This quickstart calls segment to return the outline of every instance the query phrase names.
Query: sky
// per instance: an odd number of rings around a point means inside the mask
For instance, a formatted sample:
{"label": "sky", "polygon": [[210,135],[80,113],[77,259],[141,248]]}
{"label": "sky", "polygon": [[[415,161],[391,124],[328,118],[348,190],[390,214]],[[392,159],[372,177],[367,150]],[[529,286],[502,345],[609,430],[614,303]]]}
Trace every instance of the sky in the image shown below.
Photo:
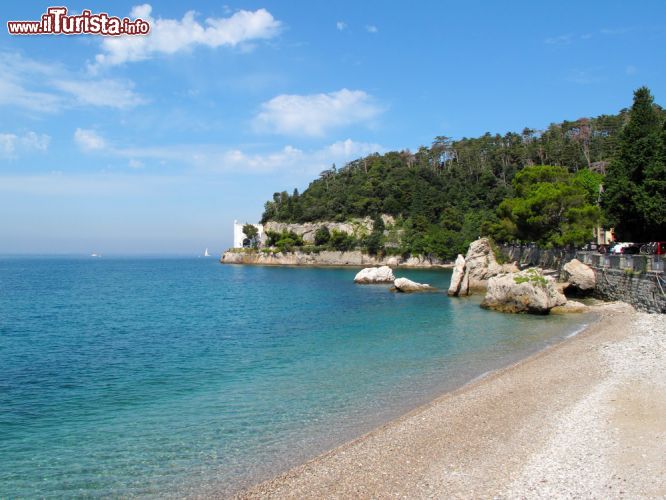
{"label": "sky", "polygon": [[201,254],[205,247],[217,255],[232,244],[232,221],[258,222],[265,202],[277,191],[304,190],[320,171],[370,153],[419,148],[440,134],[455,138],[530,128],[544,129],[552,122],[613,113],[630,106],[634,89],[647,84],[659,104],[666,105],[666,1],[510,1],[496,2],[280,1],[219,2],[64,2],[71,14],[87,10],[148,21],[152,29],[147,37],[82,35],[11,36],[7,31],[7,20],[39,20],[51,3],[25,1],[3,4],[0,37],[0,254]]}

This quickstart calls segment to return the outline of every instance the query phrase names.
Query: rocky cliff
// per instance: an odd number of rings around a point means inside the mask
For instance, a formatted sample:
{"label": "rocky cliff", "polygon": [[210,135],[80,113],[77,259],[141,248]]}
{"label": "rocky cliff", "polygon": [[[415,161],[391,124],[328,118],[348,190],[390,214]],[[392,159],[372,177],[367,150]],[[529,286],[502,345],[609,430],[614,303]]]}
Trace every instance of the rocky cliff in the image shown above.
{"label": "rocky cliff", "polygon": [[419,268],[450,267],[450,265],[439,259],[420,256],[405,258],[398,256],[377,257],[366,254],[360,251],[349,251],[345,252],[335,251],[322,251],[317,253],[289,252],[239,251],[227,251],[222,256],[221,263],[228,264],[280,265],[285,266],[372,266],[387,265],[393,267],[404,267]]}
{"label": "rocky cliff", "polygon": [[[264,224],[264,235],[270,231],[279,233],[283,231],[292,231],[296,234],[302,237],[307,244],[314,244],[315,234],[318,229],[325,226],[331,231],[335,230],[340,232],[358,237],[368,234],[373,230],[373,220],[367,216],[366,218],[357,218],[344,222],[321,221],[317,222],[295,223],[288,223],[269,221]],[[394,218],[389,215],[384,214],[381,219],[388,228],[395,224]],[[265,245],[266,236],[262,238],[261,244]]]}

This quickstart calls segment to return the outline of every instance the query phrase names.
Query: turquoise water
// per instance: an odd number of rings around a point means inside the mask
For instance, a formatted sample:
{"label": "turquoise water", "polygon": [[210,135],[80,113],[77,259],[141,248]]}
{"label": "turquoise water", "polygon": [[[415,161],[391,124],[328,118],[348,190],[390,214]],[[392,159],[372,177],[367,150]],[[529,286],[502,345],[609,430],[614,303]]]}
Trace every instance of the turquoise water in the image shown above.
{"label": "turquoise water", "polygon": [[[363,432],[485,372],[508,363],[576,330],[586,318],[513,316],[481,310],[475,299],[450,299],[443,293],[391,294],[386,286],[359,286],[352,283],[356,269],[312,269],[224,266],[211,259],[147,259],[1,258],[0,263],[0,497],[125,496],[176,496],[212,493],[225,494],[295,464]],[[396,273],[446,289],[451,272],[402,270]]]}

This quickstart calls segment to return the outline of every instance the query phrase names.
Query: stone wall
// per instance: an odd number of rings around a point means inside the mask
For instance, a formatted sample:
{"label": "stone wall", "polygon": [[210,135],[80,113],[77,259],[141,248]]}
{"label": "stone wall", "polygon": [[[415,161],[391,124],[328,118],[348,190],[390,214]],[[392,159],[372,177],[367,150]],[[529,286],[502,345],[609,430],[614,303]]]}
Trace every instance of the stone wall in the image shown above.
{"label": "stone wall", "polygon": [[511,262],[515,261],[521,269],[532,267],[539,267],[545,269],[553,269],[559,272],[564,265],[575,257],[575,251],[567,249],[543,249],[533,245],[503,245],[498,247],[505,259]]}
{"label": "stone wall", "polygon": [[[563,266],[574,258],[577,258],[591,267],[595,271],[596,285],[593,295],[604,300],[617,300],[629,303],[639,310],[656,313],[666,313],[666,280],[663,272],[654,272],[655,266],[650,257],[642,256],[629,256],[593,254],[566,249],[544,249],[531,245],[503,245],[498,248],[508,261],[516,261],[521,269],[531,266],[557,270],[558,276]],[[625,269],[616,269],[619,267],[628,267]]]}
{"label": "stone wall", "polygon": [[596,283],[594,294],[597,298],[608,300],[617,300],[629,303],[639,310],[656,313],[666,313],[666,281],[663,273],[650,272],[644,273],[635,273],[629,270],[620,270],[592,267],[595,273]]}

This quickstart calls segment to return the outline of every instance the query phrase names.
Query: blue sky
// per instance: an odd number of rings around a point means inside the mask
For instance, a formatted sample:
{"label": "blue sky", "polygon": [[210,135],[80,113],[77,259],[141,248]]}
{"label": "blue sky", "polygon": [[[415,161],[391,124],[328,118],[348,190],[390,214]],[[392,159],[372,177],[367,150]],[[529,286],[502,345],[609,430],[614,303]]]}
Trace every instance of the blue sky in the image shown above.
{"label": "blue sky", "polygon": [[666,3],[660,0],[627,2],[600,1],[580,2],[353,2],[341,1],[191,2],[67,2],[70,13],[87,9],[121,17],[139,15],[151,23],[151,35],[143,39],[102,37],[94,35],[13,37],[6,32],[7,20],[38,20],[50,3],[16,2],[3,6],[0,54],[0,253],[201,253],[206,246],[217,254],[232,244],[232,220],[256,221],[274,191],[302,189],[323,169],[375,151],[417,149],[439,135],[458,137],[543,127],[552,122],[619,111],[631,105],[632,91],[643,84],[649,86],[659,103],[666,104]]}

